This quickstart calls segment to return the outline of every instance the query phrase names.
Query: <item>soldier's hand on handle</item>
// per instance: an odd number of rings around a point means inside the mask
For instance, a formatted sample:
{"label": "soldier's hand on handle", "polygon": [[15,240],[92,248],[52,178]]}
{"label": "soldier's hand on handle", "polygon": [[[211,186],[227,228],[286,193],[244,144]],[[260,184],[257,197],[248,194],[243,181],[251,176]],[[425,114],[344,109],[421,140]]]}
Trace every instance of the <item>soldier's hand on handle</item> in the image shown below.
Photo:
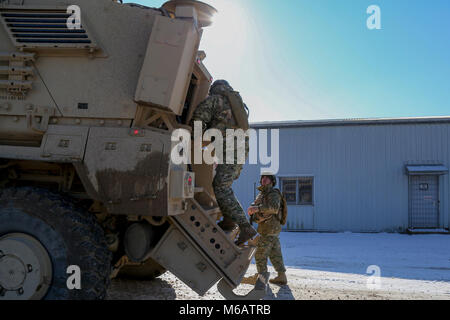
{"label": "soldier's hand on handle", "polygon": [[249,207],[248,209],[248,213],[250,216],[258,212],[259,210],[259,208],[257,207],[251,206],[253,207]]}

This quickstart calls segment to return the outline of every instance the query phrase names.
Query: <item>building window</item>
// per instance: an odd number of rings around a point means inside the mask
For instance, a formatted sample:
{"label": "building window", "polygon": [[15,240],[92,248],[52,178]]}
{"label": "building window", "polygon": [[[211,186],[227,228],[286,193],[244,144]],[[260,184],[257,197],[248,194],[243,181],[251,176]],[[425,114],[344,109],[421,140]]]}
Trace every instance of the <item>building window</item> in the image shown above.
{"label": "building window", "polygon": [[300,177],[296,178],[281,178],[282,193],[285,195],[286,200],[289,205],[313,205],[313,177]]}
{"label": "building window", "polygon": [[282,191],[285,197],[288,204],[297,204],[297,197],[296,193],[297,185],[297,180],[284,180],[283,178],[282,183]]}
{"label": "building window", "polygon": [[298,180],[298,184],[299,204],[302,205],[312,205],[313,203],[313,178],[301,178]]}

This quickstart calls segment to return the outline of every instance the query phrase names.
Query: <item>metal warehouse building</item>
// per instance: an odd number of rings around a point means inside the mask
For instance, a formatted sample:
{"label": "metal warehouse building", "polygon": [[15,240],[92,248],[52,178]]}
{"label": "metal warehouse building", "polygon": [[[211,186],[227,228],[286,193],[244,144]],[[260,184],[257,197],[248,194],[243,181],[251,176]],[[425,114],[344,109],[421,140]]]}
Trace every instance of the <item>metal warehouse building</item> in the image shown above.
{"label": "metal warehouse building", "polygon": [[[448,168],[450,164],[450,118],[436,118],[374,119],[307,121],[253,123],[252,127],[257,130],[266,129],[279,129],[280,141],[279,145],[280,163],[278,175],[278,186],[286,196],[289,206],[287,231],[341,231],[364,232],[404,232],[410,229],[449,229],[450,196]],[[253,200],[259,183],[260,166],[246,164],[239,180],[234,183],[233,187],[242,205],[247,208]]]}

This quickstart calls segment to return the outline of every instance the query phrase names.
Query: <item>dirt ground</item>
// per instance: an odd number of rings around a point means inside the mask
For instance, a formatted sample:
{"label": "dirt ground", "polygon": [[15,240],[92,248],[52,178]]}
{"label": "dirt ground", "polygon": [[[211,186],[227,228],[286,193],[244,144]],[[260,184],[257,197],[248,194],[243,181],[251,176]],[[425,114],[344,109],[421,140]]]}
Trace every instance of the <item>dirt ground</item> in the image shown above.
{"label": "dirt ground", "polygon": [[[287,273],[289,284],[281,287],[274,285],[270,285],[270,289],[265,299],[270,300],[276,299],[287,300],[382,300],[390,299],[399,300],[417,299],[422,300],[430,299],[450,300],[450,283],[435,281],[412,280],[392,278],[382,278],[379,289],[368,289],[367,284],[368,277],[363,275],[296,269],[288,269]],[[113,281],[107,299],[114,300],[223,300],[215,285],[203,296],[199,296],[170,272],[167,272],[160,277],[151,281],[137,281],[117,279]],[[253,288],[249,285],[241,285],[234,292],[238,294],[245,294]],[[255,266],[251,265],[246,275],[252,275],[255,271]],[[272,278],[276,275],[273,269],[269,268]]]}

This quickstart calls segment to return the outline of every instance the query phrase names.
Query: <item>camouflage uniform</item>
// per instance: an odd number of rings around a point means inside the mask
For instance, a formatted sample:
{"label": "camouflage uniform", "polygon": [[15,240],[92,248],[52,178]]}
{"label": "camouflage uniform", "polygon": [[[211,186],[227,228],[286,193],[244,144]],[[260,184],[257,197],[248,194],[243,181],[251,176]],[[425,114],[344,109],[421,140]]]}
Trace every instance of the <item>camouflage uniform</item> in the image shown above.
{"label": "camouflage uniform", "polygon": [[[213,187],[217,202],[224,216],[231,218],[233,222],[241,226],[248,223],[243,208],[235,196],[231,187],[234,180],[238,179],[243,168],[243,164],[237,164],[237,144],[235,140],[234,164],[226,164],[227,147],[225,138],[227,129],[239,129],[233,115],[231,106],[227,98],[221,92],[233,89],[229,85],[220,84],[211,89],[210,96],[199,105],[196,109],[191,120],[191,126],[194,127],[194,121],[202,121],[203,131],[213,128],[221,131],[224,138],[223,155],[222,164],[218,164],[215,177],[213,181]],[[249,150],[249,138],[245,139],[245,158],[247,158]]]}
{"label": "camouflage uniform", "polygon": [[267,258],[269,257],[272,264],[278,273],[285,272],[286,270],[283,261],[279,237],[282,227],[278,215],[281,204],[281,196],[279,192],[272,187],[272,185],[265,186],[260,186],[258,189],[260,192],[252,205],[259,207],[259,211],[252,216],[258,224],[258,233],[261,235],[258,241],[255,257],[258,273],[261,274],[267,271]]}

